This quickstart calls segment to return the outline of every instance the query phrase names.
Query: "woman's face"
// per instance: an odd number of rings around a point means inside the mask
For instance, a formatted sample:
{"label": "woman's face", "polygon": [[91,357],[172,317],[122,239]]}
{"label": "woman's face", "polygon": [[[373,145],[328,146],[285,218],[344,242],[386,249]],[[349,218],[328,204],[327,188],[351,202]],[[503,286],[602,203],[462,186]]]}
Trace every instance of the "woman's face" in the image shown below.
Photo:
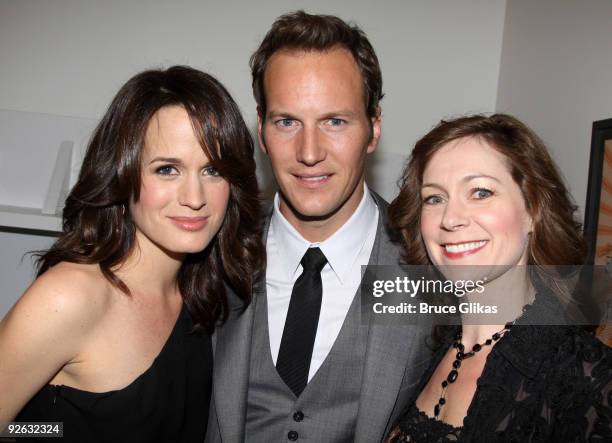
{"label": "woman's face", "polygon": [[424,171],[422,188],[421,233],[430,259],[436,266],[459,265],[496,265],[507,266],[527,264],[529,235],[532,229],[532,220],[527,211],[521,190],[510,174],[507,158],[483,140],[469,137],[457,140],[442,146],[431,158]]}
{"label": "woman's face", "polygon": [[140,198],[137,202],[130,202],[130,213],[135,224],[139,246],[149,242],[168,252],[176,254],[193,253],[203,250],[219,230],[225,215],[230,191],[228,182],[213,168],[199,143],[193,130],[189,116],[182,106],[169,106],[160,109],[152,118],[147,128],[142,158]]}

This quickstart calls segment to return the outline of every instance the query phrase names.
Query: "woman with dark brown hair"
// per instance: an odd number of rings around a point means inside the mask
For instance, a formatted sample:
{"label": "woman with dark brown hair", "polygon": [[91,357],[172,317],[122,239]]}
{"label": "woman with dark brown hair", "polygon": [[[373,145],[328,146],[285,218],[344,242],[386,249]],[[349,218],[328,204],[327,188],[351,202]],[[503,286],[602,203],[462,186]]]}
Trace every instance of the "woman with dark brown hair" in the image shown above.
{"label": "woman with dark brown hair", "polygon": [[211,76],[191,68],[178,66],[165,70],[146,71],[133,77],[121,88],[91,138],[77,182],[67,198],[63,214],[63,232],[51,249],[39,256],[38,278],[0,323],[0,422],[17,421],[62,422],[66,441],[204,441],[211,391],[212,352],[210,335],[216,323],[226,317],[230,308],[250,303],[252,284],[262,270],[263,253],[258,226],[259,201],[252,140],[237,106],[223,86]]}
{"label": "woman with dark brown hair", "polygon": [[402,243],[406,264],[433,265],[450,281],[458,274],[475,276],[483,282],[484,292],[477,295],[479,301],[490,304],[492,299],[503,304],[504,322],[490,325],[467,310],[460,310],[461,325],[436,329],[436,353],[412,401],[389,438],[388,442],[609,441],[612,437],[612,351],[579,326],[562,325],[559,321],[564,309],[554,279],[548,280],[546,266],[583,264],[585,249],[579,224],[574,221],[575,208],[554,163],[540,139],[522,123],[511,116],[497,114],[488,117],[479,115],[443,121],[417,142],[403,176],[400,193],[389,208],[391,226]]}

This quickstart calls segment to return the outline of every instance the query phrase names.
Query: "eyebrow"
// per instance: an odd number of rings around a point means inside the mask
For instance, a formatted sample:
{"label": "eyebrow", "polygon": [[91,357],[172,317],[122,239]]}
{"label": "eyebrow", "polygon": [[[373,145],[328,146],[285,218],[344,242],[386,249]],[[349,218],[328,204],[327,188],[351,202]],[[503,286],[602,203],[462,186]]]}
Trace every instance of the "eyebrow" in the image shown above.
{"label": "eyebrow", "polygon": [[[480,178],[486,178],[491,179],[499,183],[501,183],[501,181],[497,178],[493,176],[485,174],[476,174],[472,175],[469,175],[465,177],[463,177],[460,181],[466,183],[472,180]],[[437,187],[435,188],[443,189],[441,186],[434,183],[423,183],[422,187]]]}
{"label": "eyebrow", "polygon": [[285,118],[296,119],[295,118],[291,113],[287,112],[271,110],[267,113],[267,117],[270,118],[279,118],[277,117]]}
{"label": "eyebrow", "polygon": [[172,157],[155,157],[148,163],[151,164],[157,162],[163,162],[175,164],[182,164],[182,163],[181,159]]}
{"label": "eyebrow", "polygon": [[[320,119],[326,119],[345,116],[346,117],[354,117],[357,113],[350,110],[347,109],[343,110],[338,110],[325,113]],[[299,120],[296,116],[289,112],[271,110],[268,113],[268,118],[285,118]]]}
{"label": "eyebrow", "polygon": [[324,114],[323,118],[332,118],[340,116],[354,117],[353,116],[357,115],[357,113],[353,111],[349,110],[336,110],[338,111],[331,112]]}
{"label": "eyebrow", "polygon": [[[155,157],[155,158],[151,160],[148,164],[150,165],[157,162],[168,163],[170,164],[182,166],[184,164],[182,160],[178,158],[170,157]],[[208,161],[200,167],[204,168],[212,165],[212,162]]]}

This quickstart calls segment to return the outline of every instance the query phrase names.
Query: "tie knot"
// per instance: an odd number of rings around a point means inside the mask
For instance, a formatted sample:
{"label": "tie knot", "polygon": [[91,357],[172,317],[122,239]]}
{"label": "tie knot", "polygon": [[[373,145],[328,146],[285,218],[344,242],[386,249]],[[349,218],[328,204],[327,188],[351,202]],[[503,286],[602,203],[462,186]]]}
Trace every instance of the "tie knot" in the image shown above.
{"label": "tie knot", "polygon": [[301,264],[305,271],[315,271],[319,274],[327,262],[326,258],[322,251],[317,247],[309,248],[301,260]]}

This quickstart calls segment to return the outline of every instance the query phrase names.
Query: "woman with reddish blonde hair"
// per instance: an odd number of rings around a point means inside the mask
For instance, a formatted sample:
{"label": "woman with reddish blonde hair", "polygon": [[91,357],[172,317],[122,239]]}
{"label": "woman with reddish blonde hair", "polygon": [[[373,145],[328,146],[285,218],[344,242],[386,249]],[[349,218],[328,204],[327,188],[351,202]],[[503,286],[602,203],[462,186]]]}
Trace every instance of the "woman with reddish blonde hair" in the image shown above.
{"label": "woman with reddish blonde hair", "polygon": [[484,274],[484,293],[478,295],[479,300],[490,300],[494,294],[504,300],[507,323],[487,325],[461,313],[461,325],[437,329],[435,358],[423,377],[417,394],[388,438],[388,442],[485,442],[504,441],[539,442],[610,441],[612,437],[612,351],[579,326],[560,325],[557,314],[563,313],[563,299],[541,270],[548,266],[583,264],[585,252],[580,226],[574,219],[575,207],[556,167],[542,141],[523,123],[510,115],[497,114],[489,116],[477,115],[443,121],[417,142],[402,178],[400,192],[389,208],[390,225],[404,248],[403,258],[406,264],[433,264],[449,280],[453,279],[453,269],[469,269],[473,274]]}

